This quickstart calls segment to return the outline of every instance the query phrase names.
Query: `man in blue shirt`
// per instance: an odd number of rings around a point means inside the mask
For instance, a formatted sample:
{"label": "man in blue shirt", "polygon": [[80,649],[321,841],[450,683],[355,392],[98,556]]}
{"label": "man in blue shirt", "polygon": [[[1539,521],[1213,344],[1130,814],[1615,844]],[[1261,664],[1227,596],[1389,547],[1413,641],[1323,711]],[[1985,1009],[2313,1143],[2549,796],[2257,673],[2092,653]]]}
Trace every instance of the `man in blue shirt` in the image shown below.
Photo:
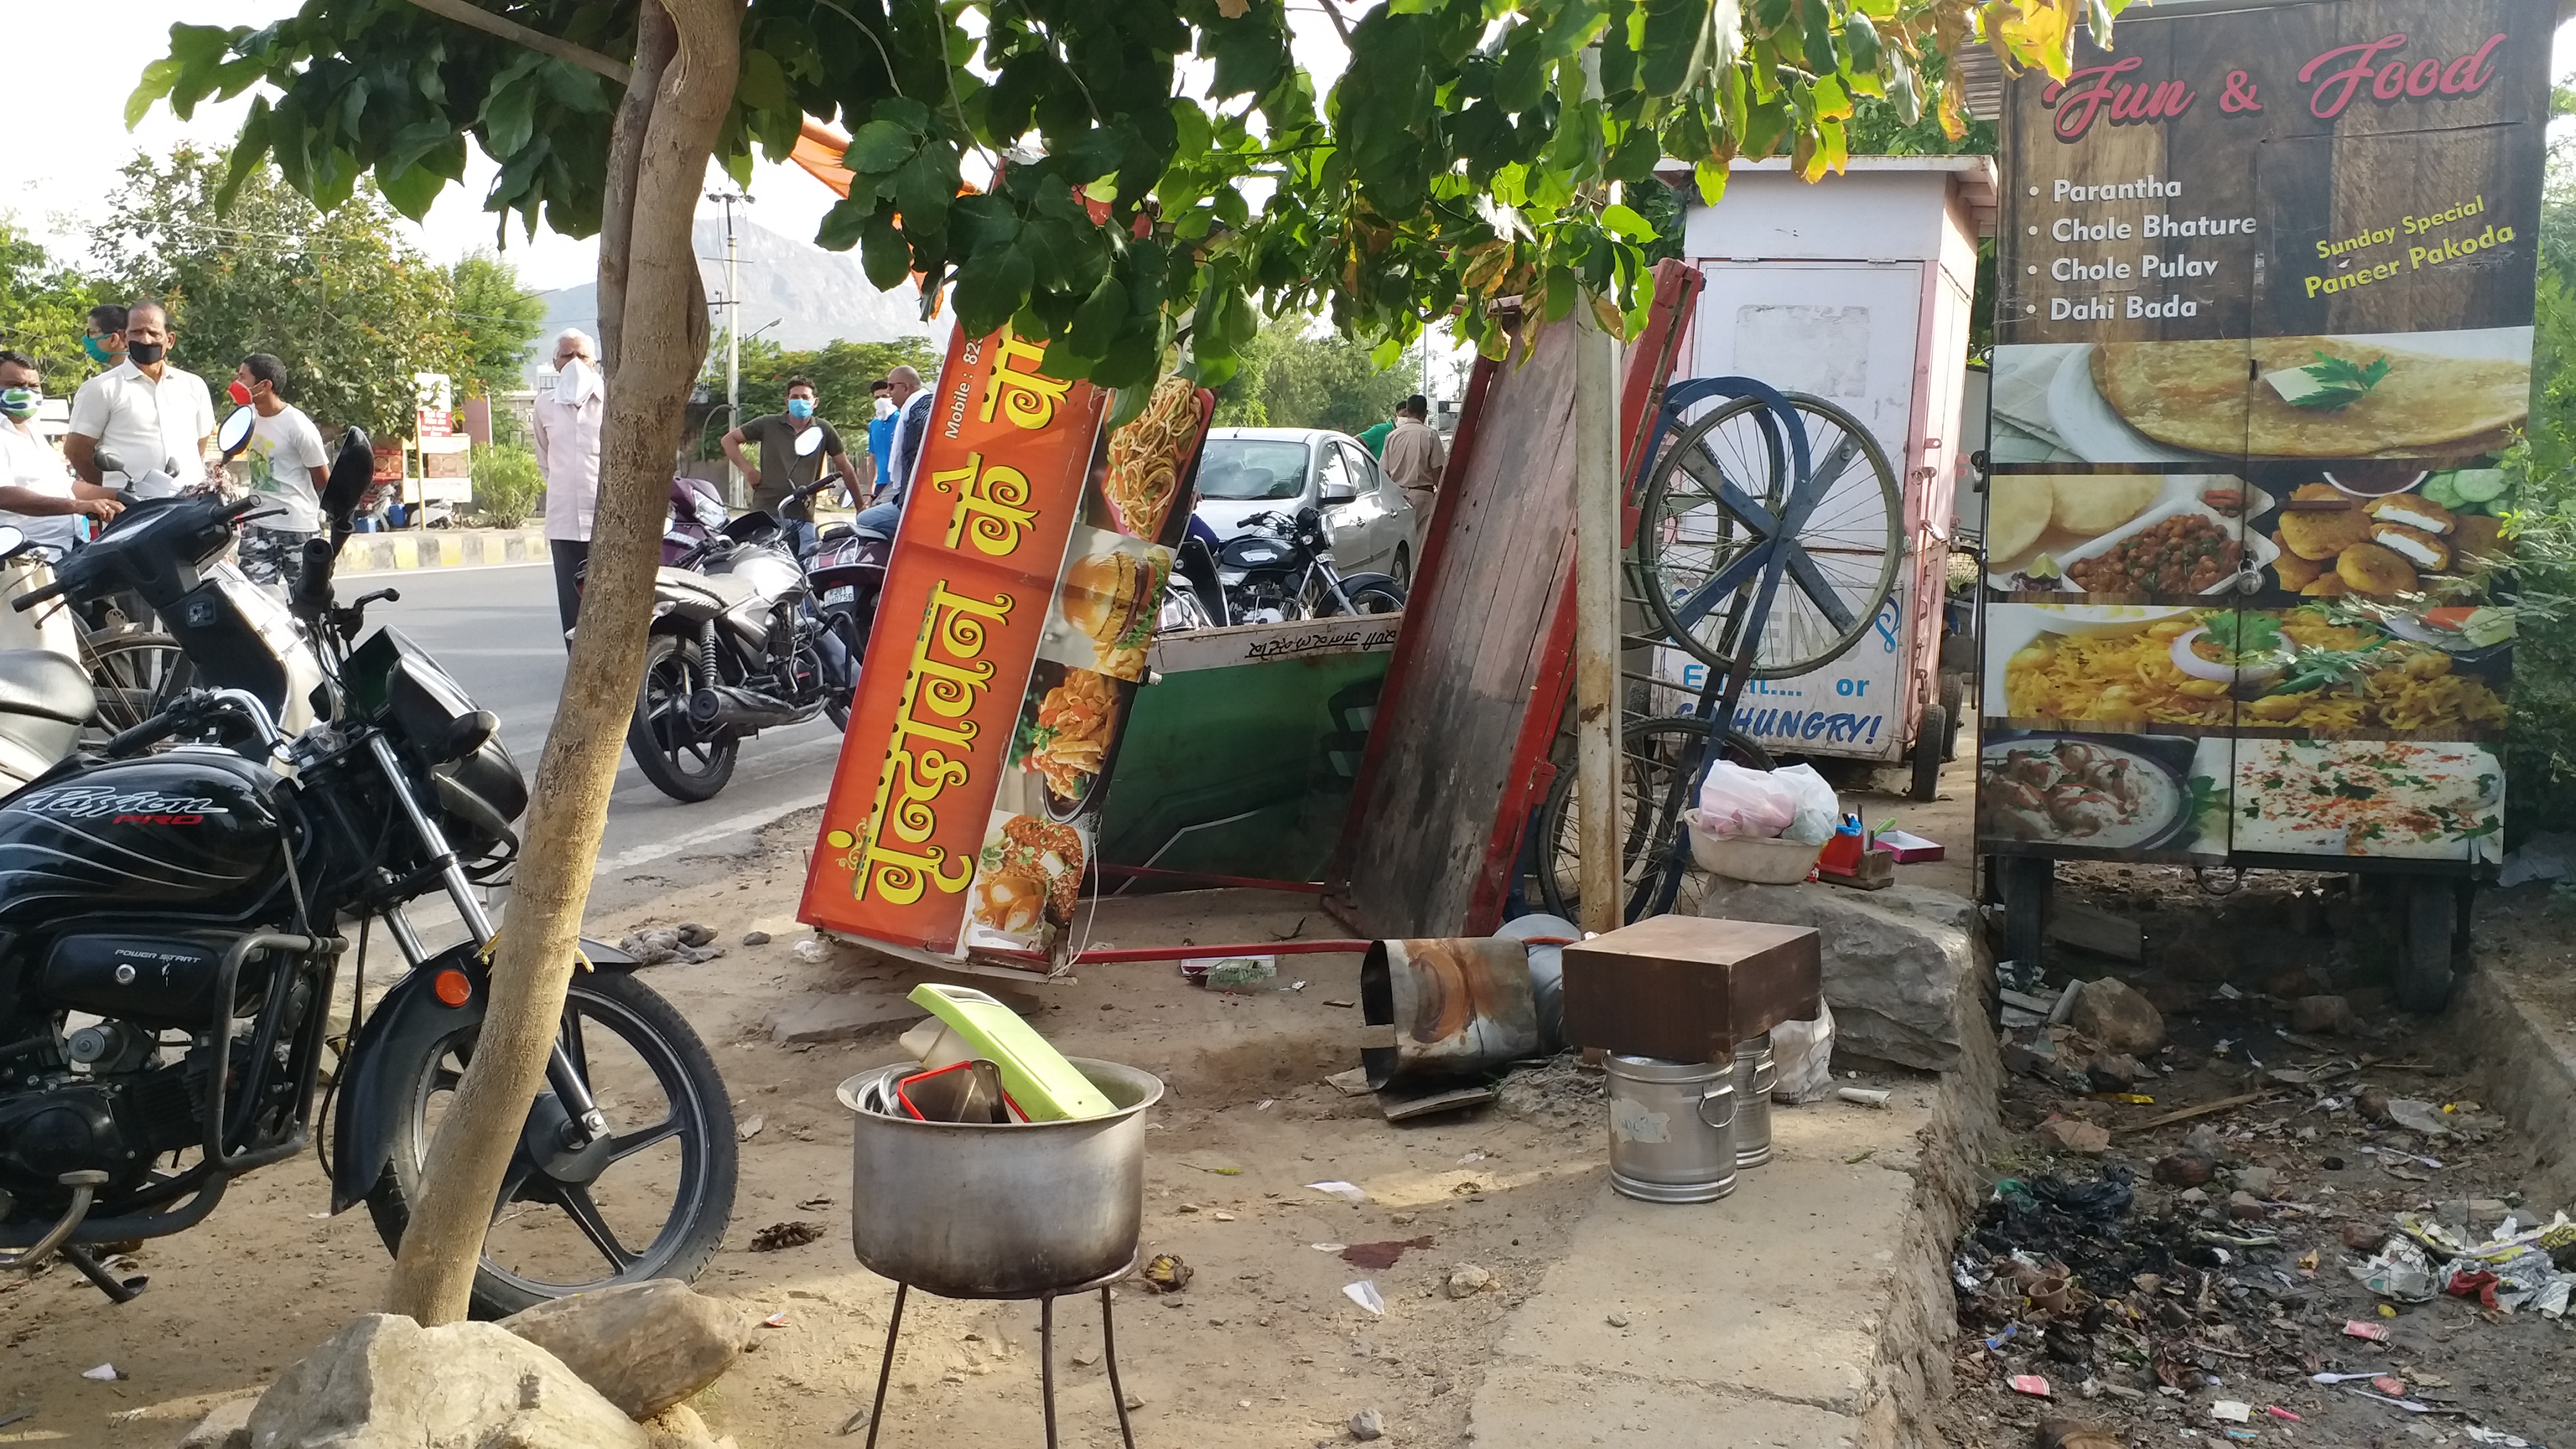
{"label": "man in blue shirt", "polygon": [[871,382],[872,416],[867,426],[867,450],[870,460],[870,474],[864,490],[853,489],[852,498],[870,497],[879,482],[886,477],[894,435],[896,409],[889,396],[889,381],[883,377]]}

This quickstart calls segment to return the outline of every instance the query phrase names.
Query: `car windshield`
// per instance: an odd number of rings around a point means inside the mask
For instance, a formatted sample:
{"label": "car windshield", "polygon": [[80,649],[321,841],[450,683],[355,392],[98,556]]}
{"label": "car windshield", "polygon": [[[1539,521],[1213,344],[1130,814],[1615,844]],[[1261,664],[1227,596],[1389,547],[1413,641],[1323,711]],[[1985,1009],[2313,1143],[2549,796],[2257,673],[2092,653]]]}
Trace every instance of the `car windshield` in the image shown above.
{"label": "car windshield", "polygon": [[1211,438],[1205,445],[1196,487],[1201,498],[1242,501],[1287,499],[1297,497],[1303,489],[1308,450],[1304,441],[1291,439]]}

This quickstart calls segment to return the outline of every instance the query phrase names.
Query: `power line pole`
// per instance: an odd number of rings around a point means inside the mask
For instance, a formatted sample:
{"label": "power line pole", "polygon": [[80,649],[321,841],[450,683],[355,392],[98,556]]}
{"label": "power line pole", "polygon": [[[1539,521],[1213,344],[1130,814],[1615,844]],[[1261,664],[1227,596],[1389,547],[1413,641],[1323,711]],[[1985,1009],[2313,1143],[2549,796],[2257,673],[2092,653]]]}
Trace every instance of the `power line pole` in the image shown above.
{"label": "power line pole", "polygon": [[[740,310],[737,233],[734,208],[751,200],[746,194],[732,191],[710,191],[706,198],[724,205],[726,222],[726,267],[725,302],[727,309],[726,343],[727,401],[727,428],[740,426]],[[745,505],[744,481],[739,469],[727,460],[728,505],[738,509]]]}

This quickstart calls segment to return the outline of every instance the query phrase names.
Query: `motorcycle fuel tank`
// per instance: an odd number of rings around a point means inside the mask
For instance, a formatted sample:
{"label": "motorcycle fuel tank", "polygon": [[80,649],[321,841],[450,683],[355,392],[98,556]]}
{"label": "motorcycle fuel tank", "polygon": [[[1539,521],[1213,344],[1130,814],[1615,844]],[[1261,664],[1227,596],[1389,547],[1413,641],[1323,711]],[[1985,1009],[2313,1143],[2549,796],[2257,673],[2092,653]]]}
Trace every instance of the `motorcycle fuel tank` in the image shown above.
{"label": "motorcycle fuel tank", "polygon": [[162,754],[89,766],[54,776],[0,803],[0,928],[22,929],[65,914],[184,907],[220,912],[253,906],[276,888],[281,876],[277,776],[237,754],[209,748],[183,747]]}

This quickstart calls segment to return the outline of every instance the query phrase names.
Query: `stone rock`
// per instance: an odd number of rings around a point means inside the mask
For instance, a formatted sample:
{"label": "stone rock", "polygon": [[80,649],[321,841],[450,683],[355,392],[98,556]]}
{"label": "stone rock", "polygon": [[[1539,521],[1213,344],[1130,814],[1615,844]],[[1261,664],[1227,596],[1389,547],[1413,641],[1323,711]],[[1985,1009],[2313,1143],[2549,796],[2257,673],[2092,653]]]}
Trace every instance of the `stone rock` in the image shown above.
{"label": "stone rock", "polygon": [[767,1018],[766,1026],[771,1039],[780,1045],[847,1042],[880,1035],[895,1035],[929,1014],[903,997],[863,992],[814,993],[790,1000]]}
{"label": "stone rock", "polygon": [[2305,1034],[2356,1034],[2360,1023],[2349,1001],[2341,995],[2308,995],[2293,1000],[2291,1010],[2291,1030]]}
{"label": "stone rock", "polygon": [[2194,1126],[2186,1133],[2182,1143],[2183,1150],[2215,1159],[2224,1156],[2223,1141],[2214,1126],[2205,1123]]}
{"label": "stone rock", "polygon": [[407,1317],[372,1313],[356,1320],[278,1377],[249,1418],[249,1439],[254,1449],[651,1449],[645,1431],[545,1350],[494,1323],[462,1322],[425,1329]]}
{"label": "stone rock", "polygon": [[771,934],[765,931],[754,930],[746,933],[741,939],[744,946],[757,946],[769,944],[773,938]]}
{"label": "stone rock", "polygon": [[2215,1173],[2215,1163],[2206,1155],[2186,1150],[2170,1154],[2155,1163],[2154,1176],[2157,1181],[2174,1187],[2197,1188],[2207,1183]]}
{"label": "stone rock", "polygon": [[2097,1156],[2108,1150],[2111,1138],[2108,1130],[2098,1125],[2077,1119],[2053,1116],[2039,1125],[2036,1134],[2041,1140],[2055,1150],[2085,1155]]}
{"label": "stone rock", "polygon": [[2148,1070],[2133,1056],[2126,1053],[2105,1052],[2096,1054],[2087,1066],[2088,1078],[2097,1090],[2127,1092],[2148,1075]]}
{"label": "stone rock", "polygon": [[2204,988],[2167,978],[2157,978],[2149,981],[2140,988],[2142,995],[2163,1015],[2169,1016],[2187,1013],[2204,1005],[2210,993]]}
{"label": "stone rock", "polygon": [[1384,1435],[1383,1417],[1378,1409],[1372,1407],[1362,1409],[1351,1418],[1348,1427],[1352,1439],[1364,1442],[1376,1440]]}
{"label": "stone rock", "polygon": [[503,1320],[501,1326],[546,1350],[634,1420],[649,1418],[711,1385],[742,1354],[753,1317],[743,1309],[703,1296],[676,1279],[660,1279],[584,1293],[535,1306]]}
{"label": "stone rock", "polygon": [[2277,1172],[2273,1169],[2256,1166],[2248,1166],[2234,1170],[2233,1177],[2237,1186],[2259,1196],[2270,1197],[2277,1181]]}
{"label": "stone rock", "polygon": [[2138,991],[2115,978],[2107,977],[2087,983],[2076,1001],[2070,1022],[2080,1031],[2098,1040],[2107,1051],[2142,1057],[2156,1052],[2165,1042],[2165,1029],[2161,1014]]}
{"label": "stone rock", "polygon": [[1495,1288],[1495,1278],[1491,1272],[1476,1264],[1462,1264],[1451,1272],[1446,1281],[1445,1290],[1451,1299],[1463,1299]]}
{"label": "stone rock", "polygon": [[2179,1204],[2196,1209],[2205,1205],[2208,1201],[2208,1194],[2201,1188],[2191,1188],[2178,1193],[2176,1200]]}
{"label": "stone rock", "polygon": [[2268,1213],[2265,1204],[2251,1192],[2240,1190],[2231,1193],[2228,1204],[2229,1217],[2239,1220],[2248,1221],[2262,1219]]}
{"label": "stone rock", "polygon": [[2377,1087],[2366,1087],[2358,1093],[2355,1103],[2356,1110],[2365,1121],[2375,1124],[2385,1124],[2391,1120],[2390,1109],[2391,1097],[2385,1090]]}
{"label": "stone rock", "polygon": [[258,1396],[244,1396],[218,1405],[193,1427],[179,1443],[178,1449],[249,1449],[251,1442],[249,1427],[251,1416],[259,1402]]}
{"label": "stone rock", "polygon": [[2364,1253],[2375,1253],[2387,1239],[2387,1231],[2376,1226],[2356,1221],[2348,1221],[2341,1226],[2340,1233],[2341,1241],[2348,1250]]}
{"label": "stone rock", "polygon": [[1904,883],[1861,896],[1846,891],[1735,882],[1695,872],[1688,877],[1675,909],[1682,914],[1811,927],[1821,935],[1823,994],[1836,1016],[1836,1050],[1926,1070],[1955,1071],[1963,1062],[1961,1015],[1963,991],[1972,993],[1984,944],[1974,904],[1958,895]]}
{"label": "stone rock", "polygon": [[652,1449],[713,1449],[717,1441],[696,1411],[685,1404],[675,1404],[640,1422]]}
{"label": "stone rock", "polygon": [[2331,991],[2332,983],[2318,967],[2305,964],[2280,968],[2267,975],[2261,985],[2262,992],[2278,999],[2296,1002]]}

